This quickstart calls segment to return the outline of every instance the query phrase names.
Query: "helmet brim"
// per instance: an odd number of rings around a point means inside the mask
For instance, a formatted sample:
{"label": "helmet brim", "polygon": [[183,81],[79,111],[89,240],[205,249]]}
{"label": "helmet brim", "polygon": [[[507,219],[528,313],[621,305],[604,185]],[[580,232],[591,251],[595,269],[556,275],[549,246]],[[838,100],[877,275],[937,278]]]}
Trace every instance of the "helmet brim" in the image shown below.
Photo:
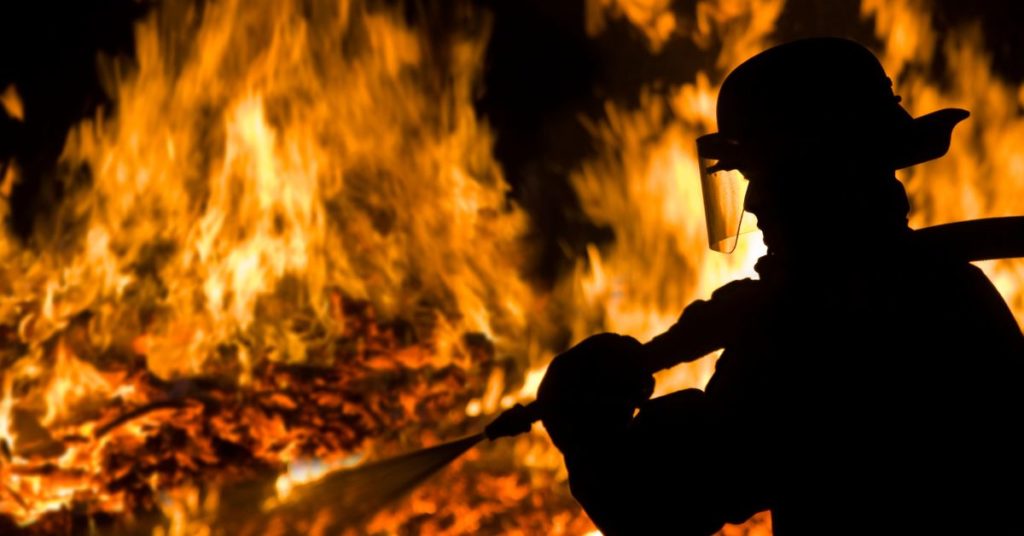
{"label": "helmet brim", "polygon": [[950,147],[953,129],[959,123],[969,117],[970,112],[964,109],[952,108],[946,108],[912,119],[902,134],[896,137],[898,141],[891,154],[892,164],[895,169],[902,169],[942,157],[947,153]]}
{"label": "helmet brim", "polygon": [[[889,162],[893,169],[902,169],[942,157],[948,152],[954,127],[970,115],[969,111],[956,108],[946,108],[915,118],[907,114],[906,119],[898,129],[891,146],[887,148]],[[698,153],[701,158],[715,160],[715,164],[708,169],[709,173],[743,168],[749,158],[749,150],[740,142],[716,132],[701,136],[697,139]]]}

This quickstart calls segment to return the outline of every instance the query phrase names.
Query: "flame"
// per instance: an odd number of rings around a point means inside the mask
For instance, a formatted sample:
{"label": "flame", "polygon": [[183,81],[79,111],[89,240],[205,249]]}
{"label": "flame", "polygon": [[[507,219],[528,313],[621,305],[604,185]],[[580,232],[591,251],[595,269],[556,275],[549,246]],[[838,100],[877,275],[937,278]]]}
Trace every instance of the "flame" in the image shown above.
{"label": "flame", "polygon": [[[703,0],[686,16],[664,0],[589,0],[583,25],[594,36],[613,18],[635,24],[655,55],[672,39],[688,39],[715,58],[683,85],[650,84],[633,104],[611,102],[586,122],[595,150],[568,177],[588,219],[613,231],[614,241],[588,245],[573,269],[548,292],[535,289],[524,274],[528,215],[516,205],[492,149],[494,134],[473,109],[490,29],[489,15],[459,2],[457,23],[439,24],[433,14],[355,0],[265,3],[171,0],[137,26],[135,60],[116,62],[103,72],[114,106],[72,128],[60,159],[63,200],[27,243],[0,234],[0,360],[0,514],[21,524],[70,528],[72,512],[121,516],[157,534],[337,532],[329,514],[302,520],[272,516],[293,487],[330,469],[379,458],[474,431],[494,412],[534,396],[548,360],[557,352],[539,334],[561,329],[575,342],[597,331],[619,331],[647,340],[669,326],[687,304],[733,279],[753,276],[753,261],[765,251],[757,235],[745,235],[733,256],[708,251],[693,139],[715,128],[715,98],[724,74],[767,46],[784,6],[783,0]],[[912,226],[1024,212],[1024,88],[993,74],[978,28],[938,35],[922,3],[862,1],[862,14],[884,45],[877,52],[914,115],[951,105],[968,108],[974,116],[957,129],[949,156],[900,174],[913,199]],[[561,458],[538,426],[534,433],[470,452],[439,480],[366,522],[371,533],[476,534],[599,534],[569,495]],[[1024,262],[998,261],[982,264],[1024,325]],[[713,371],[713,357],[658,375],[658,393],[704,384]],[[2,166],[0,216],[8,215],[10,191],[22,172],[13,160]],[[238,481],[263,483],[275,495],[260,505],[238,500]],[[722,534],[770,534],[770,520],[761,515]],[[0,99],[9,117],[26,120],[15,88],[9,85]],[[941,58],[946,74],[930,78]]]}
{"label": "flame", "polygon": [[[896,89],[915,117],[947,106],[968,109],[973,115],[955,129],[949,154],[941,159],[905,170],[899,176],[906,186],[912,202],[911,225],[917,227],[970,219],[1024,214],[1024,153],[1019,149],[1024,137],[1024,115],[1020,112],[1024,97],[1024,85],[1014,86],[993,73],[990,58],[983,46],[984,40],[979,28],[970,26],[948,33],[941,39],[930,26],[931,14],[916,2],[879,3],[865,0],[861,11],[867,16],[874,16],[876,33],[887,45],[881,57],[890,75],[896,82]],[[1024,259],[1009,259],[979,263],[1013,310],[1019,324],[1024,327]],[[930,80],[924,75],[936,60],[933,50],[940,50],[947,65],[941,80]]]}
{"label": "flame", "polygon": [[671,8],[671,0],[587,0],[585,6],[585,27],[588,35],[594,36],[599,34],[604,30],[608,18],[624,18],[643,33],[652,52],[658,53],[678,29],[678,20]]}
{"label": "flame", "polygon": [[90,399],[103,398],[112,391],[112,386],[92,365],[79,359],[69,350],[62,339],[57,344],[52,369],[55,373],[45,392],[47,410],[40,422],[45,425],[51,425],[62,417],[66,417],[69,409],[83,404]]}
{"label": "flame", "polygon": [[[53,219],[39,222],[30,248],[5,239],[6,271],[21,274],[4,291],[3,324],[17,326],[16,366],[4,369],[0,425],[13,465],[5,465],[0,511],[23,523],[74,504],[109,513],[135,508],[152,493],[169,524],[167,534],[192,533],[210,517],[201,499],[218,493],[189,481],[228,444],[244,452],[241,471],[264,463],[281,470],[283,491],[297,479],[286,467],[304,458],[332,467],[360,448],[372,453],[373,437],[406,429],[417,414],[464,405],[475,393],[492,413],[503,399],[501,375],[487,386],[463,379],[467,371],[494,356],[473,335],[521,363],[532,293],[520,274],[526,215],[508,199],[509,188],[492,154],[493,135],[472,108],[490,27],[486,15],[466,11],[475,24],[439,35],[423,19],[414,25],[403,9],[355,1],[257,4],[231,0],[196,3],[185,0],[167,2],[136,28],[136,56],[102,72],[115,107],[81,123],[69,133],[60,161],[65,196]],[[181,469],[168,475],[148,468],[133,492],[106,492],[121,456],[156,457]],[[62,452],[59,463],[24,448],[28,434]],[[9,115],[24,118],[13,86],[1,100]],[[190,439],[173,449],[148,447],[181,433]],[[17,177],[14,164],[4,166],[4,192]],[[57,474],[16,475],[52,463]],[[397,391],[366,399],[388,381]],[[424,370],[423,375],[394,378],[401,370]],[[320,377],[306,377],[302,367],[321,370]],[[417,443],[430,437],[410,430]]]}
{"label": "flame", "polygon": [[[650,89],[641,94],[639,106],[630,111],[610,102],[605,107],[605,120],[590,127],[601,153],[583,164],[571,181],[590,220],[611,228],[617,240],[604,251],[592,245],[577,266],[570,292],[579,310],[586,312],[573,320],[573,332],[577,340],[601,330],[629,333],[644,341],[668,329],[686,305],[695,298],[708,297],[713,290],[733,279],[755,276],[752,265],[766,251],[757,234],[745,235],[733,255],[725,256],[711,252],[707,247],[695,143],[695,137],[715,129],[715,101],[717,92],[708,73],[698,71],[693,82],[661,92]],[[694,38],[702,41],[712,32],[726,42],[718,60],[726,73],[751,54],[768,46],[767,36],[781,10],[781,3],[756,0],[700,3]],[[657,394],[705,384],[713,371],[713,360],[703,360],[659,374]]]}
{"label": "flame", "polygon": [[[146,327],[151,340],[179,340],[147,355],[150,367],[164,376],[199,373],[212,348],[244,336],[261,346],[274,346],[274,360],[305,362],[304,350],[263,321],[287,310],[306,313],[333,330],[325,298],[332,287],[355,299],[368,299],[387,316],[428,301],[462,330],[501,337],[494,324],[522,325],[524,286],[509,258],[526,223],[523,214],[505,203],[506,185],[490,153],[491,135],[476,119],[469,100],[486,41],[481,35],[456,35],[447,52],[444,88],[416,84],[439,58],[429,57],[423,39],[392,13],[371,11],[357,2],[320,6],[322,16],[310,20],[291,4],[256,10],[233,0],[206,6],[194,38],[166,43],[160,40],[160,25],[201,16],[191,8],[172,2],[161,16],[139,27],[137,69],[116,78],[118,114],[114,124],[98,117],[72,131],[62,158],[68,165],[90,169],[94,185],[65,209],[85,216],[85,234],[110,238],[105,247],[89,247],[71,261],[83,283],[98,283],[96,299],[113,298],[154,282],[163,283],[159,320]],[[252,41],[253,31],[269,37]],[[341,57],[324,58],[336,49]]]}
{"label": "flame", "polygon": [[20,96],[15,85],[11,84],[6,87],[2,94],[0,92],[0,105],[8,116],[20,122],[25,121],[24,107]]}

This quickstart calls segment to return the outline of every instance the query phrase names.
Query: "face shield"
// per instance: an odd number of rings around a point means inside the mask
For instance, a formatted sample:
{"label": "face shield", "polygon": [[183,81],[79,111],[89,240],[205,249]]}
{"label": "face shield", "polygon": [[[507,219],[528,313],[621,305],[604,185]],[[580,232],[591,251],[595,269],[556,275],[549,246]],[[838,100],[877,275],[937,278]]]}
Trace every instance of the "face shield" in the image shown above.
{"label": "face shield", "polygon": [[748,184],[747,180],[738,169],[741,158],[739,146],[734,141],[723,138],[719,133],[702,136],[697,139],[697,150],[709,244],[711,249],[724,253],[732,253],[737,245],[739,235],[756,229],[756,219],[750,214],[744,214],[744,200]]}

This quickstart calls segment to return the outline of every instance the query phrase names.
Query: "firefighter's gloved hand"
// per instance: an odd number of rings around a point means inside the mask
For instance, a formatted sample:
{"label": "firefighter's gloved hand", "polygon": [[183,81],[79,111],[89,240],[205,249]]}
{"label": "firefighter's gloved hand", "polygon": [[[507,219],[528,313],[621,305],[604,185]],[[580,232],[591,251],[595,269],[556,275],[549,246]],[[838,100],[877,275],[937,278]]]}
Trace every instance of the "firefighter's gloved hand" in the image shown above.
{"label": "firefighter's gloved hand", "polygon": [[625,430],[631,420],[635,409],[650,397],[654,387],[654,379],[640,364],[642,346],[635,338],[609,333],[591,336],[555,358],[550,365],[538,390],[537,400],[541,405],[544,425],[555,445],[566,455]]}

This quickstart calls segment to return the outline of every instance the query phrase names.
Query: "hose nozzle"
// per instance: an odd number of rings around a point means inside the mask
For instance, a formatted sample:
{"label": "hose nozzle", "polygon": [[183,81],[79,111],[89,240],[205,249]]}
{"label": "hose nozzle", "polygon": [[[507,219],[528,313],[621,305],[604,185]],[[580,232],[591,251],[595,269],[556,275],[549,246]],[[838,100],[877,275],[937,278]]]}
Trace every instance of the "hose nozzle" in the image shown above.
{"label": "hose nozzle", "polygon": [[484,436],[491,440],[503,437],[512,437],[529,431],[533,423],[540,419],[539,409],[536,402],[527,405],[517,404],[502,413],[484,429]]}

